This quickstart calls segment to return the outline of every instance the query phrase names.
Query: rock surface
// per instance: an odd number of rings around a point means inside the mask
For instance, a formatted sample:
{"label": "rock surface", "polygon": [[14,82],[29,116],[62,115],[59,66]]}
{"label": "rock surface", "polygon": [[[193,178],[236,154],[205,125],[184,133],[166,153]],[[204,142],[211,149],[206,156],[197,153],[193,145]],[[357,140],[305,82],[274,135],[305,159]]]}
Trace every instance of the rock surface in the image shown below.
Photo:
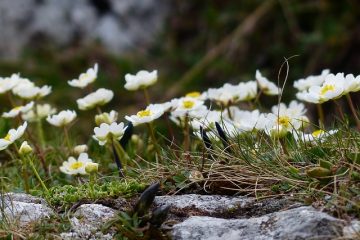
{"label": "rock surface", "polygon": [[2,220],[16,224],[20,226],[25,226],[30,223],[38,221],[42,219],[47,218],[54,214],[53,209],[49,208],[43,199],[20,193],[10,193],[2,196],[0,203],[0,208],[3,214],[0,214],[0,221]]}
{"label": "rock surface", "polygon": [[135,1],[131,0],[103,0],[99,1],[89,0],[15,0],[2,0],[0,3],[0,26],[1,30],[0,39],[0,57],[5,58],[16,58],[25,47],[41,46],[46,42],[62,47],[77,43],[87,43],[97,41],[101,43],[113,53],[123,53],[132,49],[141,49],[152,43],[163,26],[167,15],[169,14],[169,5],[167,1],[161,0],[139,0]]}
{"label": "rock surface", "polygon": [[115,217],[117,211],[111,208],[98,204],[83,204],[77,209],[70,220],[72,231],[67,233],[62,233],[61,236],[64,239],[97,239],[113,239],[113,233],[102,234],[101,229],[104,224],[114,217]]}
{"label": "rock surface", "polygon": [[[278,239],[283,240],[322,239],[333,239],[337,237],[342,237],[346,239],[357,239],[360,234],[360,221],[355,220],[348,224],[314,208],[297,204],[286,199],[270,199],[256,202],[254,198],[221,196],[213,195],[205,196],[193,194],[176,196],[159,196],[155,198],[155,207],[166,205],[172,206],[169,218],[172,222],[179,222],[169,229],[167,223],[163,226],[174,240],[215,240],[219,239],[234,240],[245,240],[249,239],[265,240]],[[60,234],[62,239],[113,239],[115,233],[113,229],[103,233],[103,226],[119,212],[115,209],[99,204],[82,204],[70,216],[71,231]],[[0,207],[4,209],[3,214],[0,215],[0,221],[5,218],[21,227],[33,222],[49,217],[55,213],[47,205],[45,200],[25,194],[11,193],[1,196]],[[119,204],[126,204],[122,198]]]}
{"label": "rock surface", "polygon": [[175,225],[171,235],[174,240],[218,240],[222,239],[231,240],[251,240],[255,239],[259,240],[282,239],[287,240],[296,239],[296,240],[313,238],[318,239],[333,239],[340,233],[344,223],[337,219],[332,217],[325,213],[320,212],[311,207],[300,207],[294,209],[268,214],[261,217],[246,219],[230,219],[230,220],[208,217],[200,217],[198,216],[192,217],[179,224]]}

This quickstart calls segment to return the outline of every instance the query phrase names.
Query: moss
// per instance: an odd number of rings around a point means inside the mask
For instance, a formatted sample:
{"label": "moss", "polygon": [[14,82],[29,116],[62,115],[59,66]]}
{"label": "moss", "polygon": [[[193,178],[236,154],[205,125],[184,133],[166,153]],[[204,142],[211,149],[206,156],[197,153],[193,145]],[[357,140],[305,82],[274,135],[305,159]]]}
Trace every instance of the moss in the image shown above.
{"label": "moss", "polygon": [[131,197],[136,194],[140,192],[145,188],[146,184],[137,182],[133,180],[127,181],[122,180],[118,181],[107,182],[100,184],[94,184],[94,191],[91,193],[89,183],[87,183],[77,186],[70,185],[58,186],[50,188],[48,194],[44,194],[43,197],[45,197],[50,205],[55,206],[62,206],[74,203],[85,199],[90,200],[95,200],[103,198],[112,197],[116,197],[121,196],[126,198]]}

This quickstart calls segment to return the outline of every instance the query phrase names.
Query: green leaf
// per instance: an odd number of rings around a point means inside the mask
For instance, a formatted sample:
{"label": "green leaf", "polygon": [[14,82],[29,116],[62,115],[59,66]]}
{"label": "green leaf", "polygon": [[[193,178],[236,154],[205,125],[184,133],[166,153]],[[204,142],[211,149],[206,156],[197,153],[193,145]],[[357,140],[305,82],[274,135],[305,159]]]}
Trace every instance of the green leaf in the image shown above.
{"label": "green leaf", "polygon": [[346,156],[348,160],[352,163],[360,164],[360,152],[351,152],[353,153],[348,153]]}
{"label": "green leaf", "polygon": [[313,167],[306,172],[309,177],[318,179],[322,179],[330,177],[332,174],[332,172],[328,169],[321,167]]}
{"label": "green leaf", "polygon": [[326,160],[320,159],[319,164],[320,164],[320,168],[321,167],[331,170],[333,166],[334,165],[330,162]]}

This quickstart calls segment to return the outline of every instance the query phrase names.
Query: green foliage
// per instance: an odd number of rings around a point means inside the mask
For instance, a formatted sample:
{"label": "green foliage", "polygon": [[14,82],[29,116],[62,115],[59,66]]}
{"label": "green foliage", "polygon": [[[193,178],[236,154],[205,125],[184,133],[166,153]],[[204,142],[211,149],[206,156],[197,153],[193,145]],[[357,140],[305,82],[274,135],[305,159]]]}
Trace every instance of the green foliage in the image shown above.
{"label": "green foliage", "polygon": [[101,184],[99,183],[93,185],[94,192],[92,193],[89,191],[90,187],[89,183],[82,184],[77,186],[70,185],[58,186],[53,187],[49,189],[49,194],[44,194],[44,196],[51,205],[56,206],[63,206],[67,205],[72,204],[81,200],[94,200],[104,198],[115,197],[119,196],[126,197],[130,197],[142,191],[145,187],[145,183],[140,183],[134,180],[127,181],[123,180],[116,180],[118,181],[106,182]]}

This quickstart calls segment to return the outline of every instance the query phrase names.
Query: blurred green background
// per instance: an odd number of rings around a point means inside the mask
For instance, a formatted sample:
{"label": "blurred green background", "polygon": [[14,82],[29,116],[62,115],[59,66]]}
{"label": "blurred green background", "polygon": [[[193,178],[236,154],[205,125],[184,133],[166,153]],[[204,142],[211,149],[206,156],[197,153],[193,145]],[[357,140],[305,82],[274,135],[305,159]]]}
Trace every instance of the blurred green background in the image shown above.
{"label": "blurred green background", "polygon": [[[322,69],[328,68],[333,72],[342,72],[358,74],[360,63],[359,53],[360,37],[360,2],[355,0],[337,1],[315,0],[288,1],[284,0],[264,1],[243,1],[219,0],[207,1],[174,0],[165,2],[168,6],[161,30],[152,37],[154,41],[145,48],[140,45],[122,54],[115,54],[98,41],[85,44],[73,42],[64,46],[57,45],[39,38],[27,45],[16,59],[0,59],[0,76],[7,76],[13,73],[20,72],[22,76],[30,78],[40,85],[47,84],[53,86],[53,94],[43,100],[51,102],[59,109],[70,108],[76,109],[76,99],[85,95],[84,91],[68,86],[67,81],[77,77],[96,62],[99,64],[99,76],[94,88],[103,87],[111,89],[115,92],[115,98],[105,110],[116,109],[121,115],[134,113],[138,108],[144,107],[142,92],[128,92],[124,90],[124,74],[134,73],[142,69],[158,69],[160,77],[158,83],[150,89],[152,101],[165,101],[193,90],[203,91],[210,87],[218,87],[227,82],[235,83],[254,79],[256,69],[260,69],[270,80],[277,81],[279,70],[284,59],[296,55],[290,61],[289,76],[284,98],[288,102],[294,95],[295,91],[292,87],[292,81],[311,74],[320,73]],[[100,8],[109,7],[101,1],[90,1]],[[1,98],[1,111],[8,110],[5,98]],[[265,105],[270,106],[277,102],[276,98],[267,100]],[[81,116],[92,116],[94,113],[80,112]],[[327,109],[333,108],[331,104],[326,104]],[[284,73],[280,79],[284,81]]]}

